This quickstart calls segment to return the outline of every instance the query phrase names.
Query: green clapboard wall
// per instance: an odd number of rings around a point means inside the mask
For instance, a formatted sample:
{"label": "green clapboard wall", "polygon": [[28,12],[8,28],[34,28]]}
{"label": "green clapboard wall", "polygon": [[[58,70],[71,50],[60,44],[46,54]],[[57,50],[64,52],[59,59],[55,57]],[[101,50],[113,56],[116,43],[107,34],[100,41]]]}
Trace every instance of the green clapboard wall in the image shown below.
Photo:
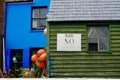
{"label": "green clapboard wall", "polygon": [[[47,50],[47,69],[48,71],[47,76],[49,77],[58,78],[62,77],[63,78],[67,77],[68,78],[72,77],[79,78],[95,78],[93,77],[99,78],[97,77],[106,78],[120,78],[120,26],[118,25],[110,25],[109,28],[110,47],[110,51],[108,52],[88,53],[87,48],[87,26],[86,24],[82,24],[73,22],[60,22],[54,23],[56,22],[50,22],[48,25],[48,29]],[[57,51],[57,33],[81,33],[82,35],[82,51],[80,52],[76,51],[72,52],[67,51]]]}

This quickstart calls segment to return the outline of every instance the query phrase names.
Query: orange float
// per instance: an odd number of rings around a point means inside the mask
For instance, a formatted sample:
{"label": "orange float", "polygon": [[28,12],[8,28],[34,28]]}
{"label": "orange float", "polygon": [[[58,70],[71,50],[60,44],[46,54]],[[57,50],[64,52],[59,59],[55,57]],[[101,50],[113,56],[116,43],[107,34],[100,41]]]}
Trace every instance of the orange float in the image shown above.
{"label": "orange float", "polygon": [[45,68],[46,62],[44,61],[40,61],[39,57],[36,61],[36,66],[39,68]]}
{"label": "orange float", "polygon": [[32,63],[33,62],[36,62],[37,59],[37,55],[35,54],[33,54],[31,58]]}
{"label": "orange float", "polygon": [[46,37],[47,33],[47,28],[45,28],[44,30],[44,34]]}
{"label": "orange float", "polygon": [[40,55],[47,52],[46,51],[45,49],[41,49],[37,51],[37,57],[38,57],[42,56]]}
{"label": "orange float", "polygon": [[46,61],[46,53],[45,53],[41,54],[41,56],[39,58],[40,61]]}

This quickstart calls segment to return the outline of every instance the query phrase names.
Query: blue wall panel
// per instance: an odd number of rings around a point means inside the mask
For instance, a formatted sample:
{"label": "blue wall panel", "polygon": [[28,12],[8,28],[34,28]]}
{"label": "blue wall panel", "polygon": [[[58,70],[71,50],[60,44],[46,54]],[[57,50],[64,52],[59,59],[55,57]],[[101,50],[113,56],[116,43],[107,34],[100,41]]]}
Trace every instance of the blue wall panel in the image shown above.
{"label": "blue wall panel", "polygon": [[39,30],[35,31],[31,30],[31,9],[32,7],[41,6],[47,6],[48,11],[49,10],[50,0],[34,0],[34,2],[20,3],[7,3],[6,6],[6,41],[5,39],[6,46],[5,44],[6,48],[6,66],[7,72],[10,67],[10,50],[13,49],[23,49],[23,67],[29,67],[29,55],[30,51],[29,53],[31,47],[36,47],[45,48],[46,46],[46,36],[44,36],[43,31],[44,30]]}

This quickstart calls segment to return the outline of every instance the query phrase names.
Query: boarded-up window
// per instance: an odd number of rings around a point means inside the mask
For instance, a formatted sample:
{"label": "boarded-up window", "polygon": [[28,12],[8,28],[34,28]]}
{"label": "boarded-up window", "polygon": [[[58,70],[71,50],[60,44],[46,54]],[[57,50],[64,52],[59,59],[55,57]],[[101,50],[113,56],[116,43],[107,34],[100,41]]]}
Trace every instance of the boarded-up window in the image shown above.
{"label": "boarded-up window", "polygon": [[88,45],[89,51],[108,51],[109,49],[109,45],[108,32],[108,27],[101,26],[97,27],[98,26],[94,27],[88,27]]}
{"label": "boarded-up window", "polygon": [[32,30],[36,30],[43,29],[46,27],[46,20],[47,8],[45,7],[38,7],[36,8],[32,8]]}

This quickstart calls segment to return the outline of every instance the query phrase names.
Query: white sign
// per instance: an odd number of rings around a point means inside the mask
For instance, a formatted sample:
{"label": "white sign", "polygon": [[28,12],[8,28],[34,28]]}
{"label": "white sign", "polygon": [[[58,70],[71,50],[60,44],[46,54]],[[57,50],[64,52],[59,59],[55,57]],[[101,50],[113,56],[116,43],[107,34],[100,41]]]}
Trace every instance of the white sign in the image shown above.
{"label": "white sign", "polygon": [[81,51],[81,34],[76,34],[70,33],[72,34],[68,33],[58,33],[57,36],[57,51]]}

